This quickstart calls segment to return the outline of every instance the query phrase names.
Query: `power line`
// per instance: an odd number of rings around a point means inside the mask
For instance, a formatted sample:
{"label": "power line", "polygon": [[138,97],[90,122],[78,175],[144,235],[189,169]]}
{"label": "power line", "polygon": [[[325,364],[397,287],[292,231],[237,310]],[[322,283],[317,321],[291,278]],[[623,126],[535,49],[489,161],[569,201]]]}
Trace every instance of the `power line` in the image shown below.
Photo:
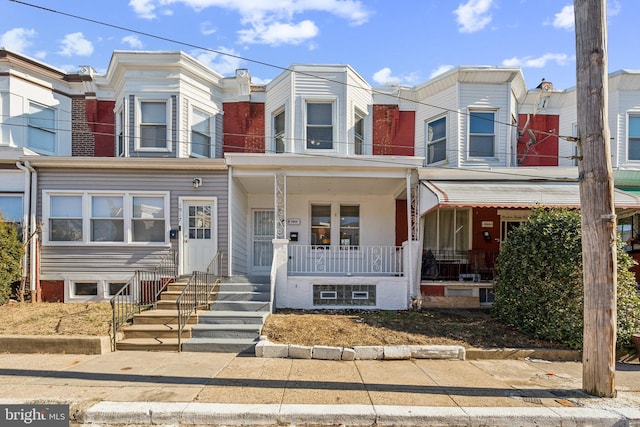
{"label": "power line", "polygon": [[[444,112],[448,112],[464,116],[471,116],[473,112],[464,112],[400,96],[401,87],[398,87],[398,95],[391,94],[371,88],[367,89],[347,82],[338,81],[311,73],[293,70],[289,67],[285,67],[263,61],[240,56],[179,40],[133,29],[90,18],[85,17],[41,6],[18,0],[9,0],[12,2],[60,15],[108,27],[141,35],[152,38],[217,54],[280,70],[307,76],[338,84],[345,86],[368,90],[373,94],[385,96],[392,96],[396,99],[438,109]],[[575,136],[564,136],[553,133],[542,131],[535,131],[540,134],[545,135],[556,136],[571,142],[577,141]],[[516,124],[504,122],[478,117],[479,119],[490,121],[496,124],[514,128],[521,131]]]}

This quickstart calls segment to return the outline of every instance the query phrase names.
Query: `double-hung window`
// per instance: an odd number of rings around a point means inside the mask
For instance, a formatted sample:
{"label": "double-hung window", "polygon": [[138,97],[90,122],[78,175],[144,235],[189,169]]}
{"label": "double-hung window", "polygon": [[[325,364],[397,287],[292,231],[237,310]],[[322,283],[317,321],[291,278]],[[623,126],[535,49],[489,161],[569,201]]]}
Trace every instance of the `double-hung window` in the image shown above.
{"label": "double-hung window", "polygon": [[364,115],[356,111],[354,118],[354,152],[356,155],[360,155],[364,154]]}
{"label": "double-hung window", "polygon": [[195,157],[204,157],[208,158],[211,157],[211,116],[204,112],[193,108],[192,113],[191,138],[191,155]]}
{"label": "double-hung window", "polygon": [[167,103],[164,99],[160,101],[140,101],[140,108],[139,141],[138,145],[140,149],[157,150],[168,150],[167,125]]}
{"label": "double-hung window", "polygon": [[29,104],[28,129],[28,146],[40,152],[52,153],[56,153],[56,114],[55,109],[31,102]]}
{"label": "double-hung window", "polygon": [[495,112],[489,111],[470,111],[469,116],[469,147],[468,149],[469,157],[495,157]]}
{"label": "double-hung window", "polygon": [[331,205],[319,204],[315,204],[311,206],[311,243],[314,245],[331,245]]}
{"label": "double-hung window", "polygon": [[640,160],[640,114],[635,115],[628,115],[628,160]]}
{"label": "double-hung window", "polygon": [[320,149],[329,150],[333,149],[333,104],[325,102],[308,102],[306,105],[307,110],[306,131],[307,149]]}
{"label": "double-hung window", "polygon": [[285,153],[286,149],[285,142],[285,111],[283,110],[274,115],[273,122],[273,129],[274,139],[275,153]]}
{"label": "double-hung window", "polygon": [[360,212],[359,214],[360,207],[357,205],[340,205],[340,246],[359,246],[360,242]]}
{"label": "double-hung window", "polygon": [[169,224],[168,211],[168,193],[164,192],[138,193],[86,192],[45,192],[44,197],[45,204],[44,209],[46,229],[44,233],[44,243],[52,244],[131,244],[168,243],[167,225]]}
{"label": "double-hung window", "polygon": [[429,122],[427,124],[427,163],[430,164],[436,163],[446,159],[446,116]]}
{"label": "double-hung window", "polygon": [[[311,207],[311,244],[321,246],[338,245],[342,247],[349,246],[360,246],[360,205],[340,204],[341,205],[326,203],[328,204],[313,204]],[[332,217],[339,216],[339,220],[332,224]],[[339,236],[339,238],[332,239],[332,236]],[[335,226],[335,230],[331,229]]]}
{"label": "double-hung window", "polygon": [[117,129],[116,152],[116,157],[124,157],[126,153],[125,146],[125,112],[124,107],[118,111],[117,116]]}

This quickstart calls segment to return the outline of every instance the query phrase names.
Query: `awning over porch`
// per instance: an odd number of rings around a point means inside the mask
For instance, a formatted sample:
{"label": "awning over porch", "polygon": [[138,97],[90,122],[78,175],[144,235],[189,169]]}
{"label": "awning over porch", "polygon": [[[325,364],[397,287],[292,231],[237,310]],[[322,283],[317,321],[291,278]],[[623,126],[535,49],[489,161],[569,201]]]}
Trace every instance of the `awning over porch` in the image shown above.
{"label": "awning over porch", "polygon": [[[574,181],[532,181],[528,182],[520,181],[447,181],[423,180],[420,192],[420,212],[424,214],[439,207],[482,207],[505,208],[532,208],[538,206],[553,207],[580,208],[579,183]],[[615,188],[615,209],[640,209],[640,198]]]}

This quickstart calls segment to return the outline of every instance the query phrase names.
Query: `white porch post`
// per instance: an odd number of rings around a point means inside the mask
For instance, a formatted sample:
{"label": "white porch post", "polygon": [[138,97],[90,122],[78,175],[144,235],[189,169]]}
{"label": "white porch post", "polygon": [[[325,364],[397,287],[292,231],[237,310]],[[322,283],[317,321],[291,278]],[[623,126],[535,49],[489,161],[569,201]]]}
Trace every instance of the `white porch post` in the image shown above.
{"label": "white porch post", "polygon": [[410,303],[413,298],[420,296],[420,290],[419,286],[420,280],[419,268],[420,264],[420,237],[419,214],[419,186],[414,183],[414,177],[412,171],[408,171],[406,178],[407,208],[408,244],[402,249],[406,256],[405,269],[406,275],[409,283],[407,296]]}
{"label": "white porch post", "polygon": [[277,173],[274,177],[274,205],[275,219],[274,223],[273,256],[270,282],[271,280],[271,311],[274,312],[277,305],[286,306],[286,294],[288,275],[288,245],[289,241],[286,237],[286,175],[283,173]]}

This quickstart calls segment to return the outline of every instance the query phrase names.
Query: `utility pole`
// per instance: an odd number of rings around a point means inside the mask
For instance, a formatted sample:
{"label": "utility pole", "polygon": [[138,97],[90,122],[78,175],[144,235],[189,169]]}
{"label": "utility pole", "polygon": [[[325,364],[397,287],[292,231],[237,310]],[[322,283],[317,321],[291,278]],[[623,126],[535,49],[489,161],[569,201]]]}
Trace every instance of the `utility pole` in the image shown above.
{"label": "utility pole", "polygon": [[615,375],[617,268],[616,225],[609,130],[607,113],[608,103],[607,40],[606,17],[606,0],[574,0],[576,39],[576,61],[578,142],[582,158],[579,167],[582,231],[582,247],[584,290],[583,386],[583,392],[601,397],[615,397]]}

